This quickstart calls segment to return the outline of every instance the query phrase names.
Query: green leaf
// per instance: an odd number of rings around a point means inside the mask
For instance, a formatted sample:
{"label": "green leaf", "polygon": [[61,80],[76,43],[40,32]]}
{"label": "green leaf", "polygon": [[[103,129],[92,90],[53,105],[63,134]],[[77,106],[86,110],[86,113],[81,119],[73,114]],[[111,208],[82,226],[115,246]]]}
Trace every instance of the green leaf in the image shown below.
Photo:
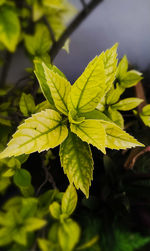
{"label": "green leaf", "polygon": [[66,115],[68,114],[67,102],[68,96],[70,92],[71,88],[71,85],[67,79],[61,76],[53,70],[49,68],[43,63],[42,64],[45,74],[46,80],[48,88],[50,88],[50,91],[56,107],[59,111]]}
{"label": "green leaf", "polygon": [[38,24],[36,25],[35,34],[33,35],[26,35],[24,36],[25,46],[27,50],[31,55],[36,56],[44,55],[47,51],[48,52],[52,43],[48,29],[44,24]]}
{"label": "green leaf", "polygon": [[142,114],[146,116],[150,116],[150,104],[149,104],[145,106],[144,106],[142,110]]}
{"label": "green leaf", "polygon": [[27,218],[24,222],[24,227],[25,231],[30,232],[35,231],[39,229],[44,227],[45,226],[47,222],[45,220],[37,218]]}
{"label": "green leaf", "polygon": [[13,178],[15,184],[20,187],[26,187],[30,185],[31,183],[31,176],[29,172],[27,170],[23,169],[17,169]]}
{"label": "green leaf", "polygon": [[38,244],[41,250],[44,251],[57,251],[58,249],[57,250],[57,245],[48,240],[39,238],[38,240]]}
{"label": "green leaf", "polygon": [[100,100],[104,94],[106,86],[105,79],[104,65],[103,62],[104,53],[103,53],[99,56],[94,58],[88,65],[85,70],[82,74],[77,80],[71,88],[71,91],[69,99],[69,110],[75,110],[78,114],[91,111],[95,109]]}
{"label": "green leaf", "polygon": [[117,82],[116,87],[117,88],[112,87],[109,91],[106,96],[106,103],[109,105],[115,104],[119,99],[121,95],[125,90],[125,88],[121,87]]}
{"label": "green leaf", "polygon": [[104,66],[106,78],[106,88],[105,92],[108,92],[112,85],[115,79],[117,66],[117,50],[118,44],[116,43],[113,47],[107,50],[106,51],[104,54]]}
{"label": "green leaf", "polygon": [[125,54],[119,63],[117,70],[116,78],[121,79],[122,79],[127,72],[128,68],[128,62],[127,57]]}
{"label": "green leaf", "polygon": [[106,153],[105,150],[105,145],[106,137],[105,130],[100,121],[96,120],[89,119],[79,124],[71,124],[71,131],[74,133],[84,141],[85,141],[89,144],[91,144],[96,147],[104,153]]}
{"label": "green leaf", "polygon": [[25,122],[19,126],[17,132],[14,134],[12,139],[8,144],[7,148],[1,153],[0,154],[0,158],[3,158],[13,156],[17,156],[25,153],[28,154],[36,151],[41,152],[50,148],[53,148],[63,142],[66,137],[67,137],[68,133],[67,127],[63,124],[62,123],[62,117],[56,111],[52,110],[49,109],[38,113],[33,115],[33,116],[25,120]]}
{"label": "green leaf", "polygon": [[108,111],[106,113],[109,118],[116,124],[120,127],[123,128],[124,128],[124,120],[121,114],[121,113],[114,109],[112,109],[111,105],[108,109]]}
{"label": "green leaf", "polygon": [[44,6],[58,9],[63,9],[64,7],[62,0],[50,0],[52,1],[47,0],[43,0],[43,4]]}
{"label": "green leaf", "polygon": [[120,85],[125,88],[129,88],[136,85],[142,78],[141,74],[142,75],[140,72],[134,70],[130,70],[132,71],[127,72],[120,81]]}
{"label": "green leaf", "polygon": [[49,103],[55,107],[54,104],[54,102],[51,94],[50,89],[47,84],[47,83],[44,70],[42,64],[42,60],[38,59],[40,58],[35,58],[34,62],[35,70],[34,72],[39,82],[40,86],[41,89],[45,97],[49,102]]}
{"label": "green leaf", "polygon": [[81,230],[80,229],[79,225],[77,223],[70,219],[68,219],[60,225],[58,232],[59,243],[61,247],[62,251],[70,251],[74,250],[74,248],[79,241],[80,235]]}
{"label": "green leaf", "polygon": [[34,114],[35,108],[35,103],[33,98],[31,94],[28,94],[22,93],[19,104],[20,110],[25,117],[26,115],[26,117],[32,114],[33,112]]}
{"label": "green leaf", "polygon": [[139,98],[128,98],[121,100],[117,103],[113,105],[112,106],[113,109],[121,110],[122,111],[126,111],[134,109],[136,107],[143,102],[143,100]]}
{"label": "green leaf", "polygon": [[40,112],[44,110],[49,109],[56,110],[55,106],[54,106],[51,104],[46,100],[47,101],[44,101],[38,104],[35,108],[35,112]]}
{"label": "green leaf", "polygon": [[140,117],[146,126],[150,127],[150,115],[147,116],[142,114],[143,113],[138,114],[140,115]]}
{"label": "green leaf", "polygon": [[13,229],[12,228],[4,227],[2,228],[0,228],[0,246],[4,246],[9,244],[13,241],[12,240],[13,235],[12,237]]}
{"label": "green leaf", "polygon": [[16,228],[13,234],[13,240],[19,244],[23,245],[24,247],[27,243],[27,234],[24,228],[23,227],[21,228],[16,229],[18,228]]}
{"label": "green leaf", "polygon": [[20,34],[20,24],[19,19],[15,10],[12,9],[12,8],[5,5],[0,7],[0,35],[0,42],[2,42],[10,52],[14,52],[18,43],[19,38]]}
{"label": "green leaf", "polygon": [[74,134],[70,131],[69,134],[67,138],[60,146],[60,156],[61,164],[64,169],[64,173],[67,174],[68,180],[69,178],[70,183],[74,183],[75,187],[78,189],[80,188],[83,193],[88,197],[89,195],[89,188],[91,184],[91,181],[93,177],[93,161],[91,152],[90,148],[87,143],[84,142]]}
{"label": "green leaf", "polygon": [[106,147],[113,149],[117,149],[115,150],[130,148],[138,146],[144,146],[143,144],[139,142],[130,135],[124,131],[118,126],[113,123],[106,121],[101,121],[105,129],[106,133]]}
{"label": "green leaf", "polygon": [[85,113],[84,113],[81,115],[85,117],[85,119],[91,119],[102,120],[111,121],[105,114],[100,111],[96,109],[91,112]]}
{"label": "green leaf", "polygon": [[61,208],[59,203],[57,202],[53,202],[49,207],[50,212],[53,218],[58,219],[60,218],[61,212]]}
{"label": "green leaf", "polygon": [[61,209],[62,209],[62,213],[67,215],[69,217],[74,211],[76,207],[77,203],[77,194],[76,190],[72,184],[70,184],[67,189],[63,196],[62,200],[62,204]]}
{"label": "green leaf", "polygon": [[37,210],[38,200],[35,198],[22,198],[22,206],[20,211],[19,212],[19,216],[23,219],[30,218],[28,217],[33,217],[35,214]]}

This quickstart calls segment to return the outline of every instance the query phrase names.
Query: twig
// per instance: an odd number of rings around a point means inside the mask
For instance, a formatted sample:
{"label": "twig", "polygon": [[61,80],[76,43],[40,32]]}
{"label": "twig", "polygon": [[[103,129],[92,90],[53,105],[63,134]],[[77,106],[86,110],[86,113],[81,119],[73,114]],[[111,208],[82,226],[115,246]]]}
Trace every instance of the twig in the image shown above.
{"label": "twig", "polygon": [[50,54],[51,59],[52,63],[53,61],[61,48],[62,48],[65,43],[65,42],[70,36],[78,27],[86,18],[103,0],[92,0],[88,5],[87,3],[86,8],[83,9],[72,22],[67,28],[62,35],[58,41],[54,43],[50,51]]}
{"label": "twig", "polygon": [[42,158],[42,167],[44,171],[45,177],[44,181],[43,182],[39,187],[36,193],[36,196],[38,196],[41,190],[46,184],[48,182],[52,185],[53,189],[57,189],[56,183],[55,182],[50,172],[49,171],[51,167],[50,168],[50,164],[48,167],[44,165],[44,161]]}
{"label": "twig", "polygon": [[[146,152],[150,152],[150,146],[147,146],[146,148],[139,152],[139,151],[135,153],[132,151],[131,152],[127,160],[124,165],[125,168],[128,169],[133,169],[133,167],[135,164],[135,163],[139,157],[146,153]],[[132,152],[132,156],[131,154]]]}
{"label": "twig", "polygon": [[5,60],[2,70],[0,79],[0,83],[1,87],[5,86],[6,80],[8,73],[11,63],[12,57],[13,53],[12,55],[9,51],[6,51],[5,56]]}
{"label": "twig", "polygon": [[139,114],[141,112],[143,107],[145,106],[147,102],[146,103],[146,98],[145,94],[144,89],[141,82],[139,82],[135,87],[135,89],[136,97],[139,98],[143,99],[143,101],[138,107],[138,109],[137,107]]}
{"label": "twig", "polygon": [[82,5],[83,5],[84,8],[88,7],[87,6],[86,2],[84,1],[86,0],[80,0]]}

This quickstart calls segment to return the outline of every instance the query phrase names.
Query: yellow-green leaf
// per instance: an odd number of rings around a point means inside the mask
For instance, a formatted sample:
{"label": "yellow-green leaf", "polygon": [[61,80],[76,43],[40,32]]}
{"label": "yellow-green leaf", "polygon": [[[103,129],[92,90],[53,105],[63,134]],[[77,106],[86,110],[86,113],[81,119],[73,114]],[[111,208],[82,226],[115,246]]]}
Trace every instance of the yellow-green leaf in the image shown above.
{"label": "yellow-green leaf", "polygon": [[62,207],[62,213],[67,215],[69,217],[74,211],[76,207],[77,203],[77,194],[76,190],[72,184],[70,184],[64,194],[62,200],[62,204],[61,209]]}
{"label": "yellow-green leaf", "polygon": [[33,112],[34,114],[35,108],[35,103],[33,98],[31,94],[28,94],[22,93],[19,103],[19,106],[21,111],[24,116],[28,116],[32,114]]}
{"label": "yellow-green leaf", "polygon": [[103,53],[99,56],[94,58],[88,65],[85,70],[82,74],[77,80],[74,84],[71,89],[69,100],[68,99],[69,105],[69,110],[74,110],[78,113],[82,113],[91,111],[95,109],[100,100],[104,94],[106,86],[105,79],[104,65],[103,61],[104,53]]}
{"label": "yellow-green leaf", "polygon": [[115,79],[117,66],[117,50],[118,44],[116,43],[113,47],[107,50],[106,51],[104,54],[104,66],[106,77],[106,86],[105,91],[108,92],[112,85]]}
{"label": "yellow-green leaf", "polygon": [[14,52],[18,43],[19,38],[20,34],[20,24],[19,19],[15,10],[10,7],[4,5],[0,7],[0,42],[2,42],[10,52]]}
{"label": "yellow-green leaf", "polygon": [[42,63],[42,64],[44,71],[47,84],[50,89],[51,94],[56,107],[56,108],[64,114],[67,115],[68,113],[67,102],[68,96],[70,92],[71,88],[71,85],[67,79],[63,77],[59,74],[53,70],[47,67],[46,64]]}
{"label": "yellow-green leaf", "polygon": [[142,78],[142,74],[140,72],[133,70],[129,71],[122,77],[124,78],[121,78],[120,83],[121,86],[125,88],[129,88],[136,85]]}
{"label": "yellow-green leaf", "polygon": [[73,133],[69,131],[69,134],[67,138],[60,146],[60,156],[61,164],[64,170],[64,173],[67,174],[68,180],[69,178],[70,183],[74,183],[74,184],[77,189],[81,189],[81,190],[88,198],[89,194],[89,188],[91,184],[91,180],[93,179],[93,161],[91,151],[89,145],[85,142],[84,142]]}
{"label": "yellow-green leaf", "polygon": [[58,202],[54,202],[49,206],[49,210],[53,218],[58,219],[60,218],[61,212],[61,208],[59,203]]}
{"label": "yellow-green leaf", "polygon": [[112,109],[111,105],[108,109],[108,111],[106,113],[109,118],[116,124],[117,124],[119,127],[124,128],[124,120],[120,112],[115,109]]}
{"label": "yellow-green leaf", "polygon": [[29,35],[27,34],[24,36],[25,46],[27,50],[31,55],[35,56],[39,56],[45,54],[48,50],[49,52],[50,47],[52,43],[48,29],[44,24],[37,24],[36,27],[34,35]]}
{"label": "yellow-green leaf", "polygon": [[73,132],[84,141],[85,141],[90,144],[91,144],[96,147],[104,153],[105,153],[105,147],[106,135],[105,130],[103,126],[99,120],[97,120],[87,119],[87,120],[79,124],[71,124],[71,131]]}
{"label": "yellow-green leaf", "polygon": [[139,142],[133,137],[124,131],[118,126],[113,123],[106,121],[101,121],[105,129],[106,133],[106,147],[113,149],[119,150],[120,149],[125,149],[134,147],[139,146],[144,146],[143,144]]}
{"label": "yellow-green leaf", "polygon": [[46,225],[46,221],[43,219],[36,218],[34,217],[30,217],[32,218],[27,218],[24,222],[24,227],[25,231],[30,232],[37,230],[45,226]]}
{"label": "yellow-green leaf", "polygon": [[122,100],[121,100],[117,103],[113,105],[112,104],[112,108],[119,110],[124,111],[132,110],[133,109],[143,102],[143,100],[139,98],[127,98]]}
{"label": "yellow-green leaf", "polygon": [[58,231],[58,235],[59,243],[61,247],[62,251],[70,251],[74,250],[75,247],[78,242],[79,242],[80,234],[81,231],[79,226],[76,222],[71,219],[67,219],[66,221],[61,224]]}
{"label": "yellow-green leaf", "polygon": [[51,94],[50,89],[47,84],[47,83],[44,70],[42,64],[42,60],[38,58],[37,57],[34,61],[35,70],[34,72],[39,82],[40,86],[41,89],[45,97],[49,102],[50,104],[54,106],[54,102]]}
{"label": "yellow-green leaf", "polygon": [[12,139],[8,144],[7,148],[1,153],[0,154],[0,158],[2,158],[21,155],[22,154],[28,154],[37,151],[39,152],[53,148],[63,142],[65,138],[66,138],[68,134],[68,130],[66,126],[62,123],[62,118],[59,113],[53,110],[47,109],[47,110],[40,112],[25,120],[25,122],[19,126],[17,132],[14,134]]}
{"label": "yellow-green leaf", "polygon": [[117,73],[116,77],[119,79],[122,79],[126,73],[128,69],[128,62],[127,57],[125,54],[119,63],[118,67],[117,68]]}

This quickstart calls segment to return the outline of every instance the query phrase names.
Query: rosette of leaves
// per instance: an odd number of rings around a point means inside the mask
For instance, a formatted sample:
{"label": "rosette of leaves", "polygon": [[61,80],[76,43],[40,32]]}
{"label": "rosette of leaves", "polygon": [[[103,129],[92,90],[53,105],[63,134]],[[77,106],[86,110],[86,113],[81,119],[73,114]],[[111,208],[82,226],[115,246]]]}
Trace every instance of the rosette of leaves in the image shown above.
{"label": "rosette of leaves", "polygon": [[[128,61],[126,55],[125,55],[120,62],[116,70],[116,64],[113,64],[112,70],[109,66],[110,70],[114,72],[114,76],[113,77],[115,81],[114,81],[106,95],[101,101],[98,105],[97,109],[98,109],[103,112],[114,122],[119,126],[124,129],[124,120],[122,115],[119,111],[127,111],[132,110],[144,101],[142,99],[133,97],[129,98],[121,99],[120,101],[120,96],[125,92],[126,88],[129,88],[135,86],[142,78],[141,73],[137,71],[133,70],[128,71]],[[111,50],[106,51],[107,59],[111,54],[115,59],[115,51],[113,47]]]}
{"label": "rosette of leaves", "polygon": [[14,156],[18,156],[22,154],[29,154],[36,151],[41,152],[60,145],[60,160],[66,174],[70,182],[74,184],[77,189],[81,189],[87,198],[89,195],[89,189],[93,175],[93,161],[89,143],[96,147],[105,154],[107,148],[119,150],[143,145],[110,120],[105,114],[96,109],[97,106],[102,98],[105,97],[108,92],[111,88],[116,75],[117,68],[116,64],[117,60],[117,44],[109,50],[94,58],[88,65],[85,70],[72,86],[61,71],[54,66],[43,62],[39,59],[35,59],[35,73],[38,79],[42,91],[49,103],[46,109],[34,114],[18,127],[18,129],[8,144],[7,148],[0,154],[0,158],[4,158]]}

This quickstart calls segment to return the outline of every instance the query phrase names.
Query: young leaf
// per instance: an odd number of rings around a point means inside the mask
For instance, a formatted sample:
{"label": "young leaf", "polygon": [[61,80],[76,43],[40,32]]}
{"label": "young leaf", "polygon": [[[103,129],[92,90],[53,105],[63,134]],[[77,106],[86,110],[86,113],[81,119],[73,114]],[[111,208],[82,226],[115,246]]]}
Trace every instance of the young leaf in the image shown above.
{"label": "young leaf", "polygon": [[121,79],[122,79],[127,72],[128,68],[128,61],[126,56],[125,54],[119,63],[117,70],[116,78]]}
{"label": "young leaf", "polygon": [[35,103],[33,98],[31,94],[28,94],[22,93],[22,96],[21,96],[19,104],[20,110],[24,116],[28,116],[32,114],[33,112],[34,114],[35,108]]}
{"label": "young leaf", "polygon": [[95,120],[90,119],[85,121],[80,124],[71,124],[71,131],[74,133],[84,141],[85,141],[89,144],[91,144],[96,147],[104,153],[106,153],[105,151],[105,147],[106,135],[105,130],[103,126],[100,121],[96,120]]}
{"label": "young leaf", "polygon": [[16,11],[12,9],[12,8],[5,5],[4,6],[0,6],[0,42],[2,42],[10,52],[14,52],[18,43],[19,38],[20,34],[20,24]]}
{"label": "young leaf", "polygon": [[106,103],[109,105],[115,104],[119,99],[121,95],[125,90],[125,88],[121,87],[117,82],[116,87],[117,88],[112,87],[109,91],[106,96]]}
{"label": "young leaf", "polygon": [[25,120],[25,122],[19,126],[17,132],[14,134],[12,139],[8,144],[7,148],[1,153],[0,154],[0,158],[2,158],[21,155],[22,154],[28,154],[37,151],[39,152],[53,148],[63,142],[66,137],[67,137],[68,133],[67,127],[63,124],[62,123],[62,118],[58,112],[49,109],[38,113],[33,115],[33,116]]}
{"label": "young leaf", "polygon": [[144,106],[142,110],[142,114],[146,116],[150,116],[150,104],[149,104],[145,106]]}
{"label": "young leaf", "polygon": [[113,105],[112,104],[112,108],[119,110],[124,111],[132,110],[133,109],[143,102],[143,100],[139,98],[127,98],[122,100],[121,100],[117,103]]}
{"label": "young leaf", "polygon": [[27,170],[23,169],[17,169],[13,178],[15,184],[20,187],[26,187],[30,185],[31,183],[31,176],[29,172]]}
{"label": "young leaf", "polygon": [[80,229],[79,225],[74,221],[70,219],[68,219],[62,223],[59,228],[58,233],[59,244],[60,244],[62,251],[70,251],[74,250],[74,248],[79,241],[80,235],[81,230]]}
{"label": "young leaf", "polygon": [[143,115],[141,112],[139,115],[142,120],[143,121],[145,125],[150,127],[150,115]]}
{"label": "young leaf", "polygon": [[106,86],[105,91],[108,92],[112,85],[115,79],[117,66],[117,50],[118,44],[116,43],[113,47],[107,50],[106,51],[104,54],[104,66],[106,77]]}
{"label": "young leaf", "polygon": [[46,221],[42,219],[37,218],[33,218],[33,217],[31,218],[27,218],[24,222],[24,228],[26,232],[31,232],[39,229],[45,226],[46,225]]}
{"label": "young leaf", "polygon": [[49,206],[49,210],[53,218],[58,219],[60,218],[61,212],[61,208],[59,203],[58,202],[54,202]]}
{"label": "young leaf", "polygon": [[95,109],[100,100],[104,94],[106,86],[105,82],[105,78],[104,65],[103,60],[104,54],[102,53],[101,55],[95,58],[90,62],[85,70],[82,74],[77,80],[74,84],[71,89],[69,100],[69,110],[75,110],[78,114],[91,111]]}
{"label": "young leaf", "polygon": [[78,189],[80,188],[83,193],[88,197],[89,195],[89,188],[91,184],[91,181],[93,177],[93,161],[91,152],[90,148],[86,142],[84,142],[74,134],[70,131],[69,134],[67,138],[60,146],[60,156],[61,164],[64,169],[64,173],[67,174],[68,180],[69,178],[70,183],[74,183],[75,187]]}
{"label": "young leaf", "polygon": [[48,88],[50,88],[50,91],[54,102],[57,109],[61,112],[66,115],[68,114],[67,102],[68,96],[70,92],[71,88],[71,85],[67,79],[61,76],[57,73],[53,71],[54,70],[48,68],[43,62],[42,64],[44,71]]}
{"label": "young leaf", "polygon": [[132,71],[127,72],[124,76],[120,81],[120,85],[125,88],[129,88],[136,85],[142,78],[141,74],[142,75],[140,72],[134,70],[130,70]]}
{"label": "young leaf", "polygon": [[112,109],[111,105],[108,109],[108,111],[106,113],[109,118],[116,124],[120,127],[123,128],[124,128],[124,120],[121,114],[121,113],[114,109]]}
{"label": "young leaf", "polygon": [[73,213],[76,207],[77,203],[77,194],[75,189],[73,185],[71,184],[70,184],[67,189],[63,196],[62,200],[62,204],[61,209],[62,209],[62,213],[66,214],[68,217]]}
{"label": "young leaf", "polygon": [[111,121],[105,114],[100,111],[96,109],[91,112],[85,113],[81,115],[84,117],[86,118],[84,119],[90,119],[103,120],[110,121],[111,123]]}
{"label": "young leaf", "polygon": [[143,144],[139,142],[130,135],[124,131],[119,127],[113,123],[106,121],[101,121],[105,129],[107,137],[106,138],[106,147],[113,149],[117,149],[116,150],[129,148],[137,146],[144,146]]}

